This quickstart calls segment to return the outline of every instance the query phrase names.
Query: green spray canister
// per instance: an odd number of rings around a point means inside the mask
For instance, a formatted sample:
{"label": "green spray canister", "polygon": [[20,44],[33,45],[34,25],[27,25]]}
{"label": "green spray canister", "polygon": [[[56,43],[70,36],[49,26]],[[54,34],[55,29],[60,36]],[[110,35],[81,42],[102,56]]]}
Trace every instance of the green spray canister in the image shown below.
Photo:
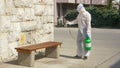
{"label": "green spray canister", "polygon": [[85,40],[85,50],[90,51],[92,49],[91,40],[89,36],[87,36]]}

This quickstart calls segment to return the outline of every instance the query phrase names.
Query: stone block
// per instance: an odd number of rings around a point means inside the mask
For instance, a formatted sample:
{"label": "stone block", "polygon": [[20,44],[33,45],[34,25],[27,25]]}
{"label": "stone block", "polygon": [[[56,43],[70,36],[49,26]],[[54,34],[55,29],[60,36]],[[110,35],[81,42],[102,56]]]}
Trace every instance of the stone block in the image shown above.
{"label": "stone block", "polygon": [[49,4],[53,5],[54,4],[54,0],[44,0],[46,4]]}
{"label": "stone block", "polygon": [[54,16],[49,16],[45,15],[47,16],[43,16],[43,23],[54,23]]}
{"label": "stone block", "polygon": [[26,32],[26,39],[25,44],[34,44],[47,41],[53,41],[54,35],[53,37],[52,29],[51,32],[45,33],[45,30],[43,29],[40,30],[37,30],[29,32]]}
{"label": "stone block", "polygon": [[46,7],[45,9],[45,5],[35,5],[34,8],[36,17],[37,16],[42,16],[44,14]]}
{"label": "stone block", "polygon": [[[5,0],[6,7],[7,8],[15,8],[15,6],[13,0]],[[3,1],[4,1],[4,0],[3,0]]]}
{"label": "stone block", "polygon": [[34,0],[34,4],[41,5],[41,4],[45,4],[45,0]]}
{"label": "stone block", "polygon": [[25,18],[24,16],[24,21],[31,21],[35,20],[34,11],[34,9],[32,8],[25,8],[25,16],[24,14]]}
{"label": "stone block", "polygon": [[6,32],[10,31],[10,27],[11,25],[10,20],[10,16],[0,16],[0,32]]}
{"label": "stone block", "polygon": [[8,41],[11,42],[15,42],[19,40],[21,31],[20,24],[21,23],[11,23],[8,34]]}
{"label": "stone block", "polygon": [[20,32],[9,32],[8,35],[8,41],[9,43],[14,42],[18,42],[20,38]]}
{"label": "stone block", "polygon": [[31,42],[37,44],[35,43],[40,43],[42,40],[43,35],[40,34],[43,34],[38,31],[34,32],[34,30],[31,35]]}
{"label": "stone block", "polygon": [[11,8],[6,8],[5,13],[7,16],[12,16],[13,14],[13,9]]}
{"label": "stone block", "polygon": [[5,4],[4,0],[0,0],[0,15],[5,15]]}
{"label": "stone block", "polygon": [[8,46],[8,55],[10,58],[8,59],[11,59],[16,58],[16,57],[18,54],[16,50],[15,51],[16,46],[17,48],[19,44],[17,43],[19,42],[11,42],[13,43],[9,43]]}
{"label": "stone block", "polygon": [[27,35],[26,39],[27,43],[28,41],[32,43],[30,44],[36,44],[37,43],[49,41],[53,41],[53,39],[54,37],[52,32],[46,33],[45,34],[45,30],[44,29],[40,30],[32,31],[28,33],[27,33],[26,37]]}
{"label": "stone block", "polygon": [[40,16],[36,16],[36,20],[37,24],[36,27],[37,30],[41,30],[43,28],[42,17]]}
{"label": "stone block", "polygon": [[25,32],[26,36],[26,40],[24,44],[34,44],[35,43],[32,37],[31,32]]}
{"label": "stone block", "polygon": [[14,14],[11,19],[12,22],[17,22],[24,21],[25,13],[25,12],[24,8],[16,8],[14,9],[13,10],[13,14]]}
{"label": "stone block", "polygon": [[39,30],[43,29],[43,23],[39,21],[38,20],[36,27],[37,30]]}
{"label": "stone block", "polygon": [[54,23],[55,21],[54,20],[54,16],[48,16],[48,22],[50,23]]}
{"label": "stone block", "polygon": [[5,33],[0,33],[0,56],[2,59],[6,59],[9,58],[8,55],[8,42],[7,35],[9,34]]}
{"label": "stone block", "polygon": [[53,23],[54,19],[53,17],[55,16],[50,16],[44,15],[46,16],[42,16],[42,23],[44,24]]}
{"label": "stone block", "polygon": [[29,66],[30,67],[34,65],[35,57],[35,52],[34,51],[30,54],[22,53],[18,52],[18,64],[25,66]]}
{"label": "stone block", "polygon": [[48,16],[42,16],[42,22],[43,24],[47,24],[48,22]]}
{"label": "stone block", "polygon": [[13,12],[15,7],[13,0],[5,0],[5,13],[7,16],[12,15],[15,13]]}
{"label": "stone block", "polygon": [[24,33],[26,36],[26,41],[23,43],[25,44],[29,45],[27,44],[33,44],[35,42],[31,40],[34,40],[32,39],[32,35],[31,34],[33,33],[29,32],[24,32]]}
{"label": "stone block", "polygon": [[[41,23],[44,24],[45,20],[46,20],[44,16],[36,16],[37,18],[36,19],[37,19],[37,21],[40,21]],[[38,18],[38,17],[40,17]],[[39,20],[38,19],[39,19]]]}
{"label": "stone block", "polygon": [[44,35],[44,30],[35,30],[37,31],[26,32],[26,39],[25,44],[34,44],[42,42],[42,38],[44,38],[43,33]]}
{"label": "stone block", "polygon": [[54,13],[54,6],[52,5],[46,5],[45,7],[46,9],[44,11],[44,15],[51,16],[52,15],[53,17]]}
{"label": "stone block", "polygon": [[11,15],[11,22],[23,22],[23,18],[18,17],[17,15],[13,15],[12,17]]}
{"label": "stone block", "polygon": [[46,48],[45,55],[50,58],[59,58],[59,47],[55,46],[57,47],[52,47]]}
{"label": "stone block", "polygon": [[37,23],[36,21],[28,21],[24,22],[20,22],[21,31],[31,31],[36,29],[36,27],[34,27],[38,24]]}
{"label": "stone block", "polygon": [[45,30],[45,34],[46,33],[52,32],[51,33],[54,31],[54,24],[53,23],[50,23],[42,25],[45,27],[43,29]]}
{"label": "stone block", "polygon": [[33,6],[34,0],[14,0],[15,7],[20,8],[31,8]]}
{"label": "stone block", "polygon": [[20,23],[18,22],[14,23],[16,22],[12,23],[14,22],[10,23],[10,32],[17,32],[15,33],[20,32],[21,32],[21,30]]}
{"label": "stone block", "polygon": [[45,38],[41,38],[42,43],[43,42],[48,41],[53,41],[53,37],[54,38],[52,33],[49,34],[47,33],[42,36]]}

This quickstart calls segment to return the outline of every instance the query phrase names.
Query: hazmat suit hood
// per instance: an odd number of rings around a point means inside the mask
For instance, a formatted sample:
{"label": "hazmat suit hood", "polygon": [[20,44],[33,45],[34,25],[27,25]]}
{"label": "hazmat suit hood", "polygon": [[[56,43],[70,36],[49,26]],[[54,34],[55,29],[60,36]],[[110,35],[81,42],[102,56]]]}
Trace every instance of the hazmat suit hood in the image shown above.
{"label": "hazmat suit hood", "polygon": [[80,4],[77,6],[77,10],[79,13],[84,12],[86,11],[83,5],[84,4]]}

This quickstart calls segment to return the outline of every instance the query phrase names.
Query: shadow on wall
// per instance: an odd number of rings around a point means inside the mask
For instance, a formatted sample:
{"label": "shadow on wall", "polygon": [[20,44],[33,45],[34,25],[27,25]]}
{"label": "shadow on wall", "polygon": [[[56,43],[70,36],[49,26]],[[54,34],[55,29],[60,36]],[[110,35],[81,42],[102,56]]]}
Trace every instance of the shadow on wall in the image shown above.
{"label": "shadow on wall", "polygon": [[120,68],[120,59],[119,61],[112,65],[110,68]]}

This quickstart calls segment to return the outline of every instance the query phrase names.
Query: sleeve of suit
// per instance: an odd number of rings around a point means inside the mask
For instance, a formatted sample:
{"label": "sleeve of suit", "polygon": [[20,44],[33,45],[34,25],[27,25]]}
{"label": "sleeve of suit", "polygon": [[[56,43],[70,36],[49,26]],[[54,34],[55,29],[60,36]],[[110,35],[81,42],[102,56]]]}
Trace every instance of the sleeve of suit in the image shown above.
{"label": "sleeve of suit", "polygon": [[86,17],[87,18],[86,21],[87,29],[87,33],[90,33],[91,31],[91,15],[88,13]]}

